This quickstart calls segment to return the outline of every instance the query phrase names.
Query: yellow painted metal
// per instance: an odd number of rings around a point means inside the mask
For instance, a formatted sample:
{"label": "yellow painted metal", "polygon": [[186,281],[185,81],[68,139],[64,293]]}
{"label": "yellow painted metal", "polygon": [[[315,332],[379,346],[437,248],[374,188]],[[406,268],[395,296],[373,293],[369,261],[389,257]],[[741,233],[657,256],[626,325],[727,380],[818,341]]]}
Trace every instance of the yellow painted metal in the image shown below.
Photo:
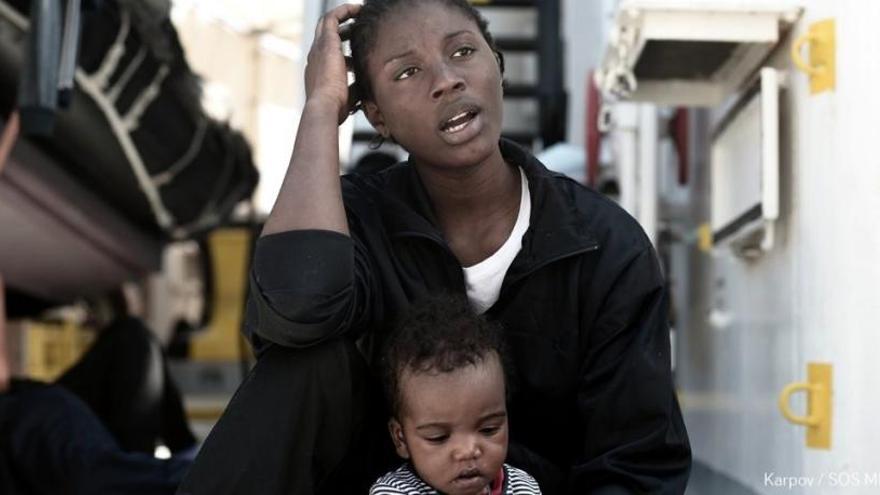
{"label": "yellow painted metal", "polygon": [[223,228],[210,233],[207,243],[211,252],[211,267],[213,274],[212,312],[207,330],[195,335],[191,342],[190,357],[195,360],[220,362],[237,361],[241,359],[241,351],[250,347],[242,345],[240,329],[242,323],[247,283],[247,275],[250,258],[251,232],[246,228]]}
{"label": "yellow painted metal", "polygon": [[[812,94],[834,89],[836,82],[836,35],[834,19],[826,19],[812,24],[807,32],[796,39],[791,47],[791,57],[794,64],[797,68],[809,75],[810,79],[810,90]],[[802,57],[802,47],[809,42],[810,60],[808,64]]]}
{"label": "yellow painted metal", "polygon": [[698,228],[697,234],[698,240],[698,247],[700,251],[706,253],[711,252],[713,245],[713,239],[712,235],[711,226],[707,223],[702,223]]}
{"label": "yellow painted metal", "polygon": [[29,322],[23,326],[24,344],[26,351],[23,364],[25,375],[30,378],[37,380],[50,382],[55,380],[81,357],[91,345],[95,338],[95,332],[83,328],[71,322],[53,323]]}
{"label": "yellow painted metal", "polygon": [[[785,386],[779,396],[778,405],[783,415],[789,422],[806,427],[806,446],[812,448],[830,450],[831,446],[832,422],[832,402],[833,398],[832,377],[832,365],[825,363],[808,363],[808,381],[791,383]],[[789,401],[792,394],[801,391],[807,392],[807,416],[798,416],[792,411]]]}

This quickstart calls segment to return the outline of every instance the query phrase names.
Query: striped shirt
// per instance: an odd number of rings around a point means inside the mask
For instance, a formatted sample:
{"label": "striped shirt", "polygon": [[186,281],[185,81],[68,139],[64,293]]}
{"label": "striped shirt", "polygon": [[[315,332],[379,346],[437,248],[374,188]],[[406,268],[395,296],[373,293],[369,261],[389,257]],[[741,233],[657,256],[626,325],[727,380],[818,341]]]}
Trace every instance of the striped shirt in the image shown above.
{"label": "striped shirt", "polygon": [[[369,495],[439,495],[439,492],[427,484],[411,469],[410,464],[407,463],[379,478],[370,489]],[[535,479],[525,472],[514,467],[504,464],[504,479],[501,493],[505,495],[540,495],[541,491]]]}

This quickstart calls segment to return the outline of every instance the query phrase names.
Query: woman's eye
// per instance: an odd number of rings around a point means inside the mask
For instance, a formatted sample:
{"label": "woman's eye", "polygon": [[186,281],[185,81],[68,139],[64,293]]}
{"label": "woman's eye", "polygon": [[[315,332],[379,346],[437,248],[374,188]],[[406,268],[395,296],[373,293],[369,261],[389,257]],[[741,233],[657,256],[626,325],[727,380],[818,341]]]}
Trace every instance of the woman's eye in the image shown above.
{"label": "woman's eye", "polygon": [[474,48],[470,47],[462,47],[453,52],[453,57],[462,57],[470,55],[476,51]]}
{"label": "woman's eye", "polygon": [[418,70],[417,68],[413,67],[408,67],[399,73],[395,78],[395,80],[401,80],[406,79],[410,77],[415,74]]}

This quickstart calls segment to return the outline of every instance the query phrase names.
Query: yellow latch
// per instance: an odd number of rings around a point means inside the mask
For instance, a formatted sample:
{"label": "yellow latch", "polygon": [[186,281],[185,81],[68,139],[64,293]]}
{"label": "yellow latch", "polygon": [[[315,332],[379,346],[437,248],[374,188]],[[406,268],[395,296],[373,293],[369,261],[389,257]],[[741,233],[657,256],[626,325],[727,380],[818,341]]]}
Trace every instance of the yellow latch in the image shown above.
{"label": "yellow latch", "polygon": [[[779,397],[779,407],[784,417],[791,423],[807,427],[806,436],[806,443],[807,447],[830,450],[831,446],[832,416],[832,365],[824,363],[808,363],[808,383],[800,382],[788,384],[782,391]],[[796,391],[805,391],[807,395],[807,416],[796,416],[790,408],[790,396]]]}
{"label": "yellow latch", "polygon": [[[835,60],[836,46],[835,23],[834,19],[827,19],[811,25],[808,32],[797,38],[791,46],[791,58],[796,67],[810,76],[810,84],[811,94],[834,89],[836,78],[836,67]],[[809,41],[810,59],[809,64],[804,61],[801,52],[802,46]]]}

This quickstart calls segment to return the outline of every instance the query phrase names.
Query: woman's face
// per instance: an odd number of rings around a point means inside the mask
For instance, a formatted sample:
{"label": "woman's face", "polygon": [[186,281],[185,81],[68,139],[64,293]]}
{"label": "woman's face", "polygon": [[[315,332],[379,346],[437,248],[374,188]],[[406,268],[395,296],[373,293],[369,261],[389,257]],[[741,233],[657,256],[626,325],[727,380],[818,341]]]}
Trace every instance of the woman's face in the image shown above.
{"label": "woman's face", "polygon": [[374,101],[365,104],[366,115],[379,132],[392,137],[411,154],[417,163],[434,166],[453,167],[472,165],[485,161],[493,152],[497,152],[501,129],[502,91],[500,68],[494,54],[474,21],[457,9],[435,2],[418,2],[388,14],[380,23],[377,38],[368,56],[367,69],[373,89]]}

